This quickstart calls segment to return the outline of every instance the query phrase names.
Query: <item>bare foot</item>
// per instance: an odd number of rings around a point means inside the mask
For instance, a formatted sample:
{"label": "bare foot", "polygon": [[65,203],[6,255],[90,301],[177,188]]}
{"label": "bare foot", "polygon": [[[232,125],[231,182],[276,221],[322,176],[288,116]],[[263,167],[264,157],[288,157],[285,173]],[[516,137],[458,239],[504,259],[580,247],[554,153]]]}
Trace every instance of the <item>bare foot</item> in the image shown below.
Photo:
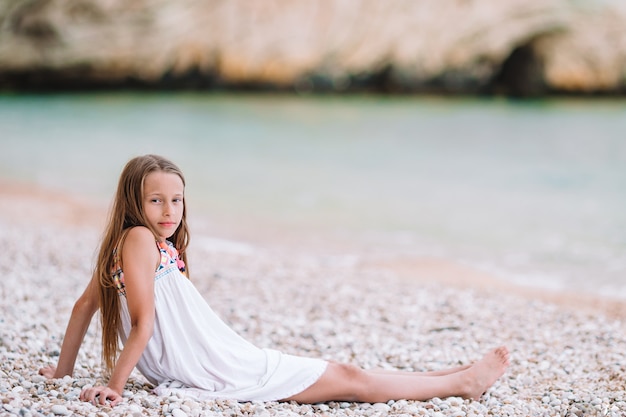
{"label": "bare foot", "polygon": [[484,355],[482,359],[473,364],[467,371],[468,382],[467,389],[467,394],[463,397],[477,400],[485,393],[488,388],[492,386],[499,377],[503,375],[509,364],[509,354],[508,349],[504,346],[496,348]]}

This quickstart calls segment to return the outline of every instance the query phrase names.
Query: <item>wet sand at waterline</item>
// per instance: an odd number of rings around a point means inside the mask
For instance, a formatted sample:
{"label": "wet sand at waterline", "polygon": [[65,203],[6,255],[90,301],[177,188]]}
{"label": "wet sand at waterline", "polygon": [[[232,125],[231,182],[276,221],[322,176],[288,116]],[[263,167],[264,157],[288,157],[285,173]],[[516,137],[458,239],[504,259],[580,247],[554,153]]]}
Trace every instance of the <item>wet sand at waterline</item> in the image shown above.
{"label": "wet sand at waterline", "polygon": [[38,368],[56,361],[72,305],[88,281],[107,209],[88,200],[48,189],[20,186],[3,181],[0,185],[0,225],[3,254],[1,260],[0,371],[1,412],[26,415],[70,414],[94,416],[101,412],[113,415],[199,415],[228,412],[234,415],[377,415],[396,414],[444,416],[499,415],[623,415],[626,411],[624,392],[626,388],[626,318],[623,302],[586,294],[554,292],[539,288],[520,287],[466,265],[438,257],[414,258],[391,254],[374,257],[351,250],[314,251],[310,245],[284,244],[274,236],[264,239],[263,232],[250,232],[250,240],[234,240],[227,226],[193,229],[189,256],[192,279],[216,312],[238,332],[255,344],[297,354],[354,363],[367,368],[396,368],[408,370],[432,370],[469,363],[494,346],[506,344],[511,351],[511,367],[478,402],[454,398],[424,402],[398,401],[385,404],[332,403],[316,405],[222,401],[197,402],[177,397],[162,398],[151,394],[150,387],[139,373],[133,373],[127,385],[124,403],[112,409],[79,402],[78,394],[83,386],[102,382],[98,322],[94,320],[78,357],[74,377],[48,381],[37,375]]}

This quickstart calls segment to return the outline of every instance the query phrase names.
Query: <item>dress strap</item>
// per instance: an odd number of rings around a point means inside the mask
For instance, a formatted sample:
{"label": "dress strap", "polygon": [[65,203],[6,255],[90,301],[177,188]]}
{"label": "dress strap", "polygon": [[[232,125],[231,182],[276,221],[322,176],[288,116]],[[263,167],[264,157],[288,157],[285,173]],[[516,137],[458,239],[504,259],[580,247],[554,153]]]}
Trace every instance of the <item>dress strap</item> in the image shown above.
{"label": "dress strap", "polygon": [[159,267],[157,268],[157,272],[162,269],[170,265],[174,264],[177,266],[181,273],[185,273],[185,263],[179,257],[178,252],[174,246],[170,241],[157,241],[156,243],[159,250],[161,254],[161,259]]}

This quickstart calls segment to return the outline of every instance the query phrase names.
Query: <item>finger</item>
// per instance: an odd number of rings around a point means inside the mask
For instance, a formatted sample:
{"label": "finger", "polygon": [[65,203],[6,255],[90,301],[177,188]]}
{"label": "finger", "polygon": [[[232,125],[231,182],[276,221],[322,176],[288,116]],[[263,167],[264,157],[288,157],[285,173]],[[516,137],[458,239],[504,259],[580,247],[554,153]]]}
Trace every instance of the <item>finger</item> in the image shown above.
{"label": "finger", "polygon": [[122,399],[122,397],[118,395],[117,395],[112,399],[110,401],[110,405],[113,406],[114,406],[120,403]]}
{"label": "finger", "polygon": [[97,392],[95,388],[89,388],[85,389],[81,392],[80,399],[86,402],[93,402],[94,399],[97,394]]}
{"label": "finger", "polygon": [[114,397],[116,393],[108,387],[104,387],[100,393],[98,399],[100,404],[102,405],[106,405],[107,400],[109,400]]}
{"label": "finger", "polygon": [[79,395],[79,399],[82,401],[85,401],[86,395],[86,393],[87,389],[83,389],[83,391],[82,389]]}
{"label": "finger", "polygon": [[48,378],[49,378],[53,375],[56,370],[56,368],[52,366],[46,366],[44,367],[39,369],[38,373]]}
{"label": "finger", "polygon": [[79,395],[80,400],[84,401],[88,401],[89,393],[90,389],[83,389],[81,392],[80,397]]}

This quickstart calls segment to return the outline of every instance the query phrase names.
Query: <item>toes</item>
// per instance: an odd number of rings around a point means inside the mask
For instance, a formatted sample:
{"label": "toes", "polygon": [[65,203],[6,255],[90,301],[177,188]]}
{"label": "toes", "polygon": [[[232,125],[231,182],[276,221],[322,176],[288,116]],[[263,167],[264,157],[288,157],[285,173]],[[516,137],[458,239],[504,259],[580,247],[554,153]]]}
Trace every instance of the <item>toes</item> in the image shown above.
{"label": "toes", "polygon": [[505,346],[501,346],[496,349],[496,352],[502,359],[507,360],[508,360],[509,354],[508,350]]}

